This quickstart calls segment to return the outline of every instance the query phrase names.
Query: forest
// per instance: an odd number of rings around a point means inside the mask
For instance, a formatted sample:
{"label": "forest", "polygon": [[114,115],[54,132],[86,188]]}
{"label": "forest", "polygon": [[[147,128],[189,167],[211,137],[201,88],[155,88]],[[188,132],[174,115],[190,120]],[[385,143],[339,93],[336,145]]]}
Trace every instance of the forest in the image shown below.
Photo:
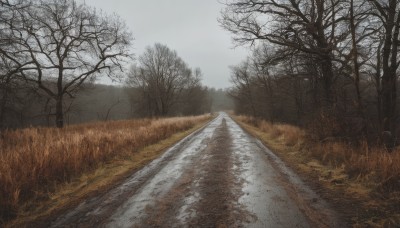
{"label": "forest", "polygon": [[389,151],[399,143],[399,94],[397,90],[399,86],[399,54],[400,4],[398,0],[380,1],[376,0],[324,1],[268,0],[264,1],[252,0],[228,1],[219,21],[222,27],[231,32],[236,45],[249,45],[253,53],[240,64],[232,67],[232,77],[233,87],[230,92],[234,99],[236,112],[275,122],[291,123],[308,129],[320,140],[332,139],[353,143],[364,141],[371,145],[384,145]]}

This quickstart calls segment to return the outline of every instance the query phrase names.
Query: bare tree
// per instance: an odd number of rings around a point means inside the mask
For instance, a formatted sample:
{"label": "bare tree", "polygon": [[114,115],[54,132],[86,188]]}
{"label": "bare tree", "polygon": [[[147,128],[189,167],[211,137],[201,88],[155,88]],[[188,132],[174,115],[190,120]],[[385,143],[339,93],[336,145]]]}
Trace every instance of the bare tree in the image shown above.
{"label": "bare tree", "polygon": [[22,38],[13,36],[13,32],[16,26],[20,24],[22,18],[21,11],[30,5],[30,1],[14,0],[4,0],[0,2],[0,130],[3,126],[7,112],[16,112],[18,108],[17,106],[21,106],[21,90],[24,86],[19,73],[21,68],[31,63],[31,62],[24,54],[20,53],[19,47],[15,44]]}
{"label": "bare tree", "polygon": [[335,101],[333,84],[335,76],[334,71],[334,67],[337,62],[334,57],[335,50],[339,49],[340,44],[345,40],[348,35],[348,31],[342,28],[346,18],[346,14],[343,5],[346,1],[338,0],[325,1],[321,0],[307,0],[303,1],[287,0],[268,0],[264,1],[254,0],[233,0],[228,2],[225,10],[220,21],[223,27],[235,35],[234,40],[240,44],[253,43],[258,40],[265,41],[279,45],[292,48],[302,52],[314,55],[321,70],[322,78],[324,86],[324,91],[325,103],[332,106]]}
{"label": "bare tree", "polygon": [[200,68],[194,68],[192,76],[189,82],[185,87],[181,94],[180,99],[179,105],[175,108],[177,113],[185,115],[199,115],[211,111],[211,99],[208,92],[208,89],[201,84],[202,72]]}
{"label": "bare tree", "polygon": [[382,129],[385,133],[386,137],[386,146],[390,148],[394,146],[396,137],[397,119],[397,109],[396,105],[397,101],[397,87],[398,69],[400,64],[399,55],[400,37],[399,33],[400,27],[400,2],[397,0],[379,1],[375,0],[368,0],[371,6],[371,10],[367,15],[374,17],[378,23],[370,28],[380,31],[381,41],[378,46],[376,66],[376,82],[378,90],[378,108],[381,115],[381,121]]}
{"label": "bare tree", "polygon": [[15,60],[20,65],[19,70],[27,81],[34,83],[55,102],[56,127],[64,127],[64,111],[63,104],[64,96],[74,97],[74,94],[84,82],[94,80],[101,74],[105,74],[112,79],[116,79],[121,75],[117,74],[123,69],[123,63],[132,58],[129,49],[132,39],[123,22],[116,16],[108,16],[100,14],[83,4],[78,4],[74,1],[66,0],[41,0],[33,3],[23,11],[21,21],[12,28],[12,36],[17,38],[14,43],[20,55],[26,56],[30,60],[21,65],[19,60]]}
{"label": "bare tree", "polygon": [[147,115],[156,116],[163,116],[171,114],[172,108],[179,100],[180,96],[184,90],[198,83],[198,78],[195,76],[200,73],[197,69],[194,74],[184,61],[179,57],[175,51],[170,50],[167,46],[160,44],[156,44],[152,47],[147,47],[144,53],[139,58],[139,64],[132,66],[129,76],[128,84],[140,91],[139,99],[142,101],[136,101],[142,104],[141,108],[146,109]]}
{"label": "bare tree", "polygon": [[[229,93],[237,100],[248,104],[250,109],[250,114],[257,117],[257,111],[254,96],[254,92],[252,86],[254,79],[254,75],[251,74],[250,69],[250,60],[249,59],[236,66],[231,66],[231,81],[234,85],[235,89]],[[246,107],[247,109],[247,104]]]}

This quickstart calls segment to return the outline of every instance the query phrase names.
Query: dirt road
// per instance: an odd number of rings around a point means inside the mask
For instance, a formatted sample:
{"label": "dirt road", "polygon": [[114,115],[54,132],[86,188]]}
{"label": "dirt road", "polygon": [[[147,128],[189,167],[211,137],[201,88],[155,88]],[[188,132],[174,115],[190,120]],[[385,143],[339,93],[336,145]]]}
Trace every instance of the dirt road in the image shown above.
{"label": "dirt road", "polygon": [[184,139],[166,152],[162,156],[128,178],[125,182],[100,196],[86,200],[77,207],[46,225],[53,227],[275,227],[343,227],[335,213],[329,206],[312,191],[270,151],[266,148],[256,139],[246,133],[225,112],[221,114],[206,126]]}

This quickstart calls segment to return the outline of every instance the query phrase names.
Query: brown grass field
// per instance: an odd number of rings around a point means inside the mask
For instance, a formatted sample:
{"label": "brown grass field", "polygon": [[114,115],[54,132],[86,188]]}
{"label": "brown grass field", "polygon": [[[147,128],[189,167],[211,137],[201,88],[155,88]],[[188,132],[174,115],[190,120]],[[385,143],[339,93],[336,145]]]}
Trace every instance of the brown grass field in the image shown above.
{"label": "brown grass field", "polygon": [[[48,200],[55,192],[60,191],[60,187],[80,178],[86,173],[92,172],[115,161],[134,159],[138,162],[147,161],[159,155],[152,151],[142,152],[147,154],[136,156],[132,156],[147,147],[167,139],[177,133],[187,131],[203,124],[210,119],[210,115],[193,117],[181,117],[161,119],[146,119],[103,122],[84,124],[66,127],[62,129],[50,128],[32,128],[0,132],[0,225],[10,219],[14,218],[22,213],[21,209],[30,211],[27,202],[34,201]],[[166,149],[162,146],[153,150]]]}
{"label": "brown grass field", "polygon": [[311,179],[317,186],[327,190],[325,194],[343,208],[354,227],[400,227],[400,148],[389,153],[383,148],[369,148],[366,142],[357,147],[342,142],[334,141],[319,142],[314,140],[303,130],[297,127],[285,124],[275,124],[245,116],[234,116],[235,120],[250,133],[258,137],[284,160],[305,177]]}

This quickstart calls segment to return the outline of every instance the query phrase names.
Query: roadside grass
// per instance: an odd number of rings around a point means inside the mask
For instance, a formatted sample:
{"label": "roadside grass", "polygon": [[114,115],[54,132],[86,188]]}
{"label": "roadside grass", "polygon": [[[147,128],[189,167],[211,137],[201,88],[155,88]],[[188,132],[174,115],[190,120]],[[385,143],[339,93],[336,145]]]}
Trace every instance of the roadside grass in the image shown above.
{"label": "roadside grass", "polygon": [[63,129],[47,128],[32,128],[20,130],[1,132],[0,138],[0,225],[4,224],[13,219],[9,226],[16,226],[53,213],[76,202],[94,192],[106,189],[113,184],[121,180],[133,171],[143,166],[161,154],[164,150],[203,125],[207,121],[211,119],[212,115],[205,115],[194,117],[180,117],[160,119],[146,119],[103,122],[84,124],[67,127]]}
{"label": "roadside grass", "polygon": [[[250,133],[259,138],[291,166],[320,187],[327,191],[327,197],[343,207],[350,221],[354,227],[400,227],[400,149],[389,153],[384,148],[369,148],[366,142],[357,147],[341,142],[330,141],[318,142],[311,139],[304,130],[297,127],[285,124],[272,124],[268,122],[245,116],[234,116],[235,120]],[[344,202],[348,200],[352,202]]]}

